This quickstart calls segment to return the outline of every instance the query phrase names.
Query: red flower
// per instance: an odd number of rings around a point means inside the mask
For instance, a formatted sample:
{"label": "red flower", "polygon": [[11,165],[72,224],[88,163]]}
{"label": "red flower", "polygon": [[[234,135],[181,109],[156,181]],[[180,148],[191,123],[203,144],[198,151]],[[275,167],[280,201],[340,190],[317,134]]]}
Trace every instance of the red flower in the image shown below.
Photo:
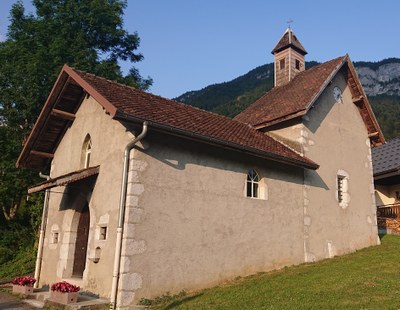
{"label": "red flower", "polygon": [[17,285],[23,286],[27,286],[32,287],[33,285],[36,281],[36,279],[30,276],[20,276],[22,277],[18,277],[12,280],[12,284]]}
{"label": "red flower", "polygon": [[76,286],[65,281],[61,281],[63,282],[59,282],[52,284],[51,289],[53,291],[61,292],[65,293],[70,292],[79,292],[80,288],[79,286]]}

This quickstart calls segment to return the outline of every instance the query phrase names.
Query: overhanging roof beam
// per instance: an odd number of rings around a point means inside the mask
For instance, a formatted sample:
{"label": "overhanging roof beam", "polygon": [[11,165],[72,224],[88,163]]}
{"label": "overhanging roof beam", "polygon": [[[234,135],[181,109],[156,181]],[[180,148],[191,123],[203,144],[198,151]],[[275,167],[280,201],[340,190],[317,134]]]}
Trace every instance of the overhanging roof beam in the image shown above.
{"label": "overhanging roof beam", "polygon": [[40,156],[38,157],[53,158],[54,156],[54,154],[50,153],[44,152],[33,150],[32,150],[29,152],[33,155]]}
{"label": "overhanging roof beam", "polygon": [[75,115],[71,113],[57,109],[53,109],[51,112],[51,115],[64,119],[72,121],[75,119]]}

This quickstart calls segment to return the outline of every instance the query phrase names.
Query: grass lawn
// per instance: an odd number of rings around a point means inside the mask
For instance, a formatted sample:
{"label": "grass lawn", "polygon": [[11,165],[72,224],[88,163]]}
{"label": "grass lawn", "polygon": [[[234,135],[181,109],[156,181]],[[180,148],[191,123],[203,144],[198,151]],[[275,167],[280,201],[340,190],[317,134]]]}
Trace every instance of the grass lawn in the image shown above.
{"label": "grass lawn", "polygon": [[267,273],[262,273],[233,281],[224,285],[208,289],[192,294],[175,298],[164,297],[158,299],[158,304],[154,305],[154,309],[400,309],[400,236],[385,235],[382,239],[382,245],[361,250],[351,254],[312,264],[305,264]]}

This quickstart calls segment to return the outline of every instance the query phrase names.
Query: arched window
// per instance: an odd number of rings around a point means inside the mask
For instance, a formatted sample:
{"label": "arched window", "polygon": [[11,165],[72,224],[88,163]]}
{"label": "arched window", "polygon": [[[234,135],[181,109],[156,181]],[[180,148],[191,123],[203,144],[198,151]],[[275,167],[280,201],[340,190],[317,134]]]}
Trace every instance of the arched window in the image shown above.
{"label": "arched window", "polygon": [[260,178],[258,174],[254,169],[250,169],[247,174],[246,189],[246,196],[248,197],[255,198],[259,198],[259,184]]}
{"label": "arched window", "polygon": [[92,143],[91,138],[89,134],[87,134],[87,135],[85,138],[82,149],[81,164],[82,167],[84,168],[88,168],[90,165],[91,152],[92,148]]}

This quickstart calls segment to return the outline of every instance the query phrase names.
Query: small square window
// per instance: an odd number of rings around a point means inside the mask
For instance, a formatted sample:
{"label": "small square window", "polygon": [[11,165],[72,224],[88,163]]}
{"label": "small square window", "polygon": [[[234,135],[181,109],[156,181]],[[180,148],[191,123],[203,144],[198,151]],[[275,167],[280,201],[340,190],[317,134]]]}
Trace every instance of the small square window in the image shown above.
{"label": "small square window", "polygon": [[57,244],[59,241],[59,233],[57,232],[52,232],[52,238],[51,243],[53,244]]}
{"label": "small square window", "polygon": [[107,226],[102,226],[100,227],[99,236],[99,240],[106,240],[107,236]]}

